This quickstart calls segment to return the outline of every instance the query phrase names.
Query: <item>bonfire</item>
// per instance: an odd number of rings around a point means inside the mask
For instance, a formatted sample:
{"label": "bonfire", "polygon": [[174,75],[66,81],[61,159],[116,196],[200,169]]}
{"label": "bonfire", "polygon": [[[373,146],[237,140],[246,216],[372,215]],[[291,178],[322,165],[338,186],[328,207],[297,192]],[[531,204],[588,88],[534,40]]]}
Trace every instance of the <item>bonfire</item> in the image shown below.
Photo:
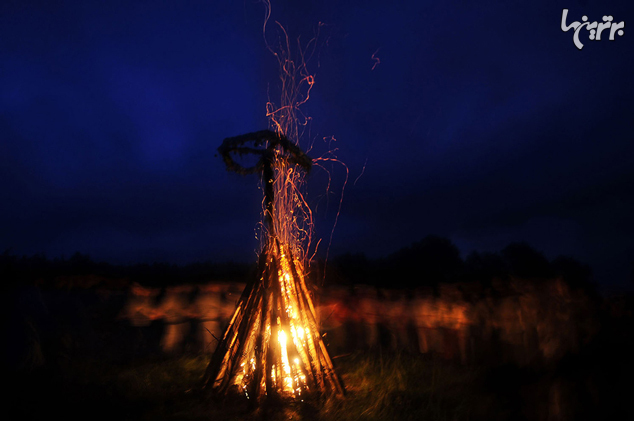
{"label": "bonfire", "polygon": [[[312,161],[297,145],[278,132],[265,130],[225,139],[218,150],[229,170],[244,174],[261,173],[264,190],[264,234],[262,250],[259,257],[257,277],[247,283],[231,320],[214,353],[204,376],[205,387],[219,394],[238,393],[256,401],[268,397],[303,399],[308,396],[343,395],[344,389],[335,371],[319,330],[318,320],[304,270],[305,260],[297,228],[297,217],[305,203],[297,193],[298,181],[311,169]],[[246,168],[234,161],[232,154],[257,154],[260,158],[254,166]]]}

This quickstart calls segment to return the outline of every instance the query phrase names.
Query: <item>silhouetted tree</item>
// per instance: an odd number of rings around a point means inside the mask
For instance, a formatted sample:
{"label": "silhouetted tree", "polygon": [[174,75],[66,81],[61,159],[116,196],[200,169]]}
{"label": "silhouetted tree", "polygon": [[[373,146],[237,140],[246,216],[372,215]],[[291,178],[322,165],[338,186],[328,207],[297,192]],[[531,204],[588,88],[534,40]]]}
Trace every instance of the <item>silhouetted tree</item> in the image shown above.
{"label": "silhouetted tree", "polygon": [[553,272],[549,262],[544,255],[536,250],[528,244],[524,242],[510,244],[502,250],[501,254],[508,264],[511,274],[520,278],[547,278],[552,277]]}
{"label": "silhouetted tree", "polygon": [[571,257],[565,256],[560,256],[552,261],[552,268],[555,276],[561,277],[568,285],[574,288],[582,288],[586,289],[591,288],[593,284],[592,279],[592,271],[589,265],[584,264]]}
{"label": "silhouetted tree", "polygon": [[94,264],[91,259],[89,255],[78,252],[72,255],[68,261],[69,268],[71,273],[75,275],[83,275],[90,274],[93,268]]}
{"label": "silhouetted tree", "polygon": [[31,256],[18,256],[11,254],[10,250],[6,250],[0,256],[0,277],[3,288],[24,284],[36,283],[41,286],[55,286],[57,278],[70,276],[74,277],[91,276],[135,282],[149,286],[164,286],[185,283],[228,282],[244,282],[248,277],[250,273],[255,271],[256,263],[246,263],[226,262],[220,263],[210,262],[194,263],[182,266],[167,263],[139,264],[125,266],[121,265],[114,265],[104,262],[93,262],[89,255],[77,252],[68,259],[62,258],[49,259],[43,254],[38,254]]}
{"label": "silhouetted tree", "polygon": [[479,282],[482,286],[487,287],[491,286],[491,281],[494,279],[506,280],[509,276],[510,270],[508,263],[503,259],[501,255],[497,253],[481,253],[475,251],[468,255],[465,261],[465,274],[464,278],[466,281]]}
{"label": "silhouetted tree", "polygon": [[449,239],[433,235],[429,235],[420,241],[398,251],[387,258],[381,271],[387,286],[400,287],[434,286],[440,283],[452,282],[456,281],[463,270],[463,263],[458,249]]}
{"label": "silhouetted tree", "polygon": [[340,284],[374,284],[376,281],[372,268],[376,264],[368,259],[365,254],[361,253],[355,254],[348,253],[335,257],[329,265],[328,268],[329,283]]}

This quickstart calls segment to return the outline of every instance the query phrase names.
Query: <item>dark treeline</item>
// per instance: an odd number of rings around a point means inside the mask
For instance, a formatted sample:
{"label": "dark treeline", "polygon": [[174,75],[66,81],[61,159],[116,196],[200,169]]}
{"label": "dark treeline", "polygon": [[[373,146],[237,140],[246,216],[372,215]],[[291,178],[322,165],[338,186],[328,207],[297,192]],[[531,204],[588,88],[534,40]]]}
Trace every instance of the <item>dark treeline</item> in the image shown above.
{"label": "dark treeline", "polygon": [[546,279],[560,278],[573,288],[581,288],[591,290],[595,288],[590,267],[571,257],[560,256],[550,261],[541,253],[525,243],[512,243],[497,253],[487,253],[473,252],[464,259],[461,258],[459,250],[449,239],[436,236],[429,236],[384,258],[370,259],[363,254],[346,254],[333,258],[327,265],[326,284],[363,284],[386,288],[412,288],[423,287],[436,288],[439,284],[456,283],[477,283],[484,287],[490,287],[492,283],[505,283],[512,278],[529,279],[539,282]]}
{"label": "dark treeline", "polygon": [[[541,253],[525,243],[512,243],[498,253],[473,252],[465,259],[461,258],[459,250],[449,239],[436,236],[427,237],[384,258],[370,259],[363,254],[344,254],[331,259],[326,266],[326,276],[323,277],[323,262],[315,262],[310,270],[311,278],[319,284],[324,280],[327,285],[347,285],[362,284],[385,288],[401,288],[436,287],[440,284],[453,283],[476,283],[486,288],[497,282],[505,282],[512,278],[531,279],[537,281],[548,279],[561,278],[572,287],[594,290],[591,267],[569,257],[559,257],[550,261]],[[123,265],[115,265],[103,262],[95,262],[87,255],[77,252],[69,258],[49,258],[41,254],[30,256],[17,256],[5,251],[0,257],[0,275],[5,285],[10,284],[36,283],[43,286],[59,286],[59,281],[70,277],[81,278],[92,277],[95,284],[104,279],[119,280],[126,285],[133,282],[149,286],[162,286],[189,283],[224,282],[244,282],[255,274],[256,264],[230,262],[218,263],[208,261],[181,265],[162,263]]]}
{"label": "dark treeline", "polygon": [[[133,282],[148,286],[162,286],[189,283],[224,282],[243,282],[247,278],[252,275],[255,269],[255,264],[228,262],[219,263],[213,262],[198,262],[182,265],[163,263],[120,265],[116,265],[104,262],[95,262],[88,255],[77,252],[69,258],[58,258],[50,259],[42,254],[31,256],[17,256],[5,251],[0,257],[0,277],[3,281],[4,286],[22,284],[37,284],[41,286],[92,286],[96,284],[105,283],[111,286],[119,285],[124,287]],[[81,277],[86,280],[83,284],[70,281]]]}

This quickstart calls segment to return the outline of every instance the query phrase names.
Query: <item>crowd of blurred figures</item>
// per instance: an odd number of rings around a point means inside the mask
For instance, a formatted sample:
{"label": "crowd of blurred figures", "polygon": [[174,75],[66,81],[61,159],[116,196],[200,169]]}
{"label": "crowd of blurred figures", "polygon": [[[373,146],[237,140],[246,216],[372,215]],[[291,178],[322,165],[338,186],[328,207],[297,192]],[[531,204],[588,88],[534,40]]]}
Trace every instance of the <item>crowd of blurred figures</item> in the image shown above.
{"label": "crowd of blurred figures", "polygon": [[[318,265],[311,274],[311,293],[317,311],[322,335],[334,360],[366,351],[375,356],[405,353],[473,371],[483,370],[490,389],[523,410],[535,412],[526,419],[622,419],[605,414],[627,412],[628,390],[617,387],[634,374],[631,355],[634,350],[634,296],[630,293],[600,295],[587,266],[567,257],[550,260],[524,244],[510,245],[500,253],[486,254],[473,253],[464,260],[450,241],[429,237],[384,259],[369,260],[362,255],[345,255],[334,259],[328,270]],[[255,277],[255,265],[192,264],[185,267],[161,264],[121,267],[91,262],[87,256],[77,254],[67,260],[50,260],[41,256],[21,257],[0,254],[0,272],[8,280],[3,308],[7,341],[3,368],[18,373],[52,370],[63,373],[77,357],[126,362],[145,357],[212,354],[221,338],[245,286],[244,280]]]}
{"label": "crowd of blurred figures", "polygon": [[[346,254],[337,257],[327,266],[317,261],[309,273],[312,294],[324,339],[333,356],[364,350],[386,350],[434,355],[456,362],[511,363],[521,365],[559,360],[564,355],[576,352],[594,338],[602,325],[601,317],[616,311],[617,303],[599,295],[589,267],[571,258],[559,257],[551,261],[525,243],[512,243],[499,253],[473,253],[463,260],[459,251],[447,238],[429,236],[382,259],[369,259],[363,255]],[[77,253],[69,259],[48,259],[43,256],[20,257],[5,253],[0,256],[0,270],[13,280],[12,294],[8,295],[9,330],[16,335],[14,355],[33,354],[37,363],[37,347],[48,342],[52,349],[77,348],[77,352],[109,348],[112,354],[202,352],[212,353],[230,320],[246,281],[256,276],[254,265],[195,263],[181,267],[165,264],[118,266],[94,262],[87,256]],[[63,344],[64,335],[73,337],[70,346]]]}
{"label": "crowd of blurred figures", "polygon": [[[476,369],[485,367],[499,394],[507,388],[523,395],[518,407],[538,414],[527,419],[571,420],[586,410],[604,411],[606,407],[618,412],[621,399],[616,386],[631,370],[633,304],[631,295],[610,298],[598,295],[591,289],[571,285],[560,278],[523,279],[507,278],[490,282],[440,283],[428,287],[408,288],[387,288],[358,284],[315,287],[312,291],[323,337],[334,360],[366,351],[376,355],[407,353]],[[193,283],[168,286],[148,286],[133,282],[94,277],[57,277],[55,285],[17,287],[9,297],[7,324],[8,341],[5,350],[4,368],[19,373],[43,369],[64,372],[77,357],[95,357],[100,361],[134,361],[135,357],[196,355],[213,353],[232,316],[245,284],[236,282]]]}
{"label": "crowd of blurred figures", "polygon": [[[584,344],[589,342],[599,329],[595,302],[581,289],[573,289],[559,279],[538,282],[518,280],[495,284],[485,292],[473,284],[442,284],[433,289],[395,290],[371,287],[364,285],[325,287],[314,295],[322,332],[331,352],[334,356],[364,349],[379,349],[436,354],[444,358],[465,363],[493,358],[506,362],[522,364],[538,361],[554,361],[569,352],[576,352]],[[149,326],[152,322],[161,321],[164,325],[160,346],[163,352],[179,352],[193,346],[204,352],[213,351],[232,315],[244,284],[182,285],[164,288],[149,288],[136,284],[130,288],[126,304],[119,316],[137,327]]]}

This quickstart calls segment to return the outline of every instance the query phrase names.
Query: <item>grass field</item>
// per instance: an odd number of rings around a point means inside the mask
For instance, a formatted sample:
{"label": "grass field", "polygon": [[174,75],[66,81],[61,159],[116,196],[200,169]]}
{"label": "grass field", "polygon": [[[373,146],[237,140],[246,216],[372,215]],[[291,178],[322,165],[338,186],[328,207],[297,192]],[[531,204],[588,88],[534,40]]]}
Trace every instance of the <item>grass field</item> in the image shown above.
{"label": "grass field", "polygon": [[473,419],[477,414],[485,414],[500,401],[481,387],[484,380],[481,370],[463,367],[431,358],[407,355],[365,354],[356,353],[338,358],[334,361],[347,389],[346,398],[307,403],[280,403],[255,412],[243,399],[226,399],[220,402],[205,398],[197,389],[208,360],[207,356],[186,356],[175,358],[159,357],[115,364],[92,360],[75,361],[62,371],[48,370],[32,373],[17,381],[14,391],[18,395],[12,402],[25,419],[48,418],[55,414],[67,419],[93,418],[156,420],[181,419],[185,420],[282,419],[346,420],[367,419],[387,420],[400,419],[461,420]]}
{"label": "grass field", "polygon": [[320,401],[270,403],[254,409],[243,397],[212,399],[200,391],[201,377],[209,361],[209,355],[190,353],[170,357],[140,345],[156,336],[152,326],[145,331],[145,339],[139,342],[139,331],[130,328],[123,322],[102,332],[106,346],[88,351],[80,347],[81,341],[70,333],[57,336],[53,345],[44,341],[33,341],[19,360],[27,362],[19,367],[10,367],[3,379],[9,390],[4,393],[6,413],[16,420],[43,420],[58,417],[66,421],[75,420],[292,420],[488,420],[492,421],[539,420],[553,421],[634,419],[634,406],[630,404],[634,374],[634,322],[629,311],[624,317],[604,317],[599,334],[578,352],[554,361],[521,365],[501,362],[497,351],[492,351],[485,362],[462,364],[431,354],[358,351],[332,357],[348,393],[343,399],[328,399]]}
{"label": "grass field", "polygon": [[14,381],[10,406],[20,416],[14,419],[46,419],[57,415],[65,419],[164,420],[206,420],[261,419],[284,420],[297,419],[318,420],[504,420],[539,419],[579,419],[578,397],[573,396],[574,402],[567,402],[565,396],[570,396],[570,384],[547,373],[507,366],[492,367],[465,366],[428,356],[376,352],[345,355],[334,360],[347,389],[347,397],[316,402],[270,404],[255,411],[244,398],[226,398],[222,401],[210,399],[199,391],[200,379],[208,362],[208,356],[152,357],[117,363],[94,359],[74,360],[63,367],[42,369],[19,377]]}

